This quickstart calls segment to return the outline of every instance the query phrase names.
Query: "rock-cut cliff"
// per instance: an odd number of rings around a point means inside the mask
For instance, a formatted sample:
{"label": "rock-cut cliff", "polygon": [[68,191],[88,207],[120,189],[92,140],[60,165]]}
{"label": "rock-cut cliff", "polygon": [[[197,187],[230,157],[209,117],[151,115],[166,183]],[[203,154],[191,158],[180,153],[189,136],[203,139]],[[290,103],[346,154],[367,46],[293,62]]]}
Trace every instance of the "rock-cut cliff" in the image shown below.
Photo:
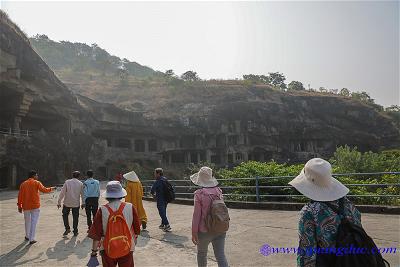
{"label": "rock-cut cliff", "polygon": [[[70,176],[71,170],[94,169],[98,178],[111,178],[117,173],[134,169],[139,171],[161,166],[169,170],[181,170],[190,163],[211,162],[219,166],[232,166],[246,160],[298,162],[317,156],[329,158],[339,145],[357,146],[361,150],[379,150],[400,147],[400,134],[390,117],[376,110],[374,106],[338,96],[308,92],[283,92],[266,85],[250,85],[240,81],[208,81],[188,82],[167,78],[135,63],[126,61],[128,65],[141,75],[114,73],[115,67],[108,74],[101,64],[87,72],[81,70],[74,72],[74,66],[68,66],[68,61],[54,72],[34,50],[28,38],[1,10],[0,12],[0,187],[15,186],[24,178],[28,169],[38,169],[44,179],[60,182]],[[95,73],[97,67],[103,72]]]}

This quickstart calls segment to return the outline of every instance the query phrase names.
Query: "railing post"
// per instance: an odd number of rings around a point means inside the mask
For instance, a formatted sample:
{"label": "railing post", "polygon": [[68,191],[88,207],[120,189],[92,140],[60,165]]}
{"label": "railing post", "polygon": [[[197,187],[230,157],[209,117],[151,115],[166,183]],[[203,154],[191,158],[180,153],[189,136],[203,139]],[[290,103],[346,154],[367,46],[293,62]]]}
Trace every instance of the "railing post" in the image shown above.
{"label": "railing post", "polygon": [[260,202],[259,186],[259,178],[260,177],[256,176],[256,201],[257,203]]}

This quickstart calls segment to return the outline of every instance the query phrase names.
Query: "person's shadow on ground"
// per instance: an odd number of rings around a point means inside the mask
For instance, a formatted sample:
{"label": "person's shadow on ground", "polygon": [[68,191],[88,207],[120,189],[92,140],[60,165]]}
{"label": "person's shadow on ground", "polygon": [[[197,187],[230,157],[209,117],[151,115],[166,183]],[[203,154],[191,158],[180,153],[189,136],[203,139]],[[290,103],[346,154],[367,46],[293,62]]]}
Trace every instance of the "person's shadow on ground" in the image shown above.
{"label": "person's shadow on ground", "polygon": [[177,235],[173,233],[169,232],[165,232],[163,236],[162,241],[166,241],[166,242],[174,244],[174,247],[181,248],[185,247],[184,246],[184,243],[188,241],[190,239],[186,236],[183,236]]}
{"label": "person's shadow on ground", "polygon": [[43,253],[43,252],[39,253],[36,257],[20,262],[16,262],[21,258],[28,252],[30,247],[31,247],[27,241],[23,242],[11,251],[6,254],[0,255],[0,266],[16,266],[25,264],[41,257]]}
{"label": "person's shadow on ground", "polygon": [[138,236],[136,247],[145,247],[149,241],[150,240],[150,236],[148,231],[147,230],[143,230],[139,233],[141,234]]}
{"label": "person's shadow on ground", "polygon": [[53,248],[48,248],[46,252],[47,257],[50,259],[55,259],[58,261],[62,261],[66,260],[69,256],[75,254],[80,259],[87,258],[89,254],[90,250],[90,242],[86,242],[87,238],[86,236],[82,241],[79,240],[74,236],[69,239],[65,238],[64,238],[59,241],[55,244]]}

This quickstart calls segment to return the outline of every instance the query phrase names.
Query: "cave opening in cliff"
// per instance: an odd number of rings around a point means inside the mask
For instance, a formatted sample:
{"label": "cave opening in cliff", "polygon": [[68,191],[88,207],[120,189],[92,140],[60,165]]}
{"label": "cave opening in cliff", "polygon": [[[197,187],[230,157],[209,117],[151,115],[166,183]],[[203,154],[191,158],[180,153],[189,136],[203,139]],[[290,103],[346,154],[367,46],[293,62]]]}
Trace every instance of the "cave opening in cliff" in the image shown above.
{"label": "cave opening in cliff", "polygon": [[157,140],[153,139],[149,139],[151,140],[148,140],[148,146],[149,152],[154,152],[158,150],[157,145]]}
{"label": "cave opening in cliff", "polygon": [[145,152],[145,141],[141,139],[138,139],[134,141],[134,148],[135,152]]}
{"label": "cave opening in cliff", "polygon": [[129,139],[119,138],[115,140],[115,147],[120,148],[124,148],[131,149],[131,141]]}
{"label": "cave opening in cliff", "polygon": [[4,166],[0,168],[0,188],[6,188],[8,187],[10,174],[9,166]]}
{"label": "cave opening in cliff", "polygon": [[181,152],[175,152],[171,154],[171,162],[174,163],[185,163],[185,154]]}

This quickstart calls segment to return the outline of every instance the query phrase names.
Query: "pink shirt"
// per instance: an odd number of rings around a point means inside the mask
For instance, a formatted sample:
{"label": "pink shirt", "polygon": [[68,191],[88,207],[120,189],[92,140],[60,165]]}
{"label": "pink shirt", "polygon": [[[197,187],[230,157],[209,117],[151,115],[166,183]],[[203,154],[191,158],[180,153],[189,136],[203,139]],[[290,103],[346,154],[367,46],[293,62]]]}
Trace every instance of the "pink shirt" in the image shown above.
{"label": "pink shirt", "polygon": [[194,209],[192,223],[192,233],[203,232],[208,232],[205,222],[206,217],[209,212],[211,204],[211,199],[209,195],[210,194],[212,195],[212,199],[221,199],[223,198],[222,194],[222,190],[218,187],[213,187],[211,188],[205,188],[199,189],[194,192]]}
{"label": "pink shirt", "polygon": [[58,199],[58,205],[61,205],[61,201],[64,199],[63,203],[66,207],[70,207],[72,208],[81,206],[80,205],[80,199],[82,199],[82,203],[84,203],[83,200],[83,183],[77,179],[73,178],[71,179],[66,180],[63,186]]}

